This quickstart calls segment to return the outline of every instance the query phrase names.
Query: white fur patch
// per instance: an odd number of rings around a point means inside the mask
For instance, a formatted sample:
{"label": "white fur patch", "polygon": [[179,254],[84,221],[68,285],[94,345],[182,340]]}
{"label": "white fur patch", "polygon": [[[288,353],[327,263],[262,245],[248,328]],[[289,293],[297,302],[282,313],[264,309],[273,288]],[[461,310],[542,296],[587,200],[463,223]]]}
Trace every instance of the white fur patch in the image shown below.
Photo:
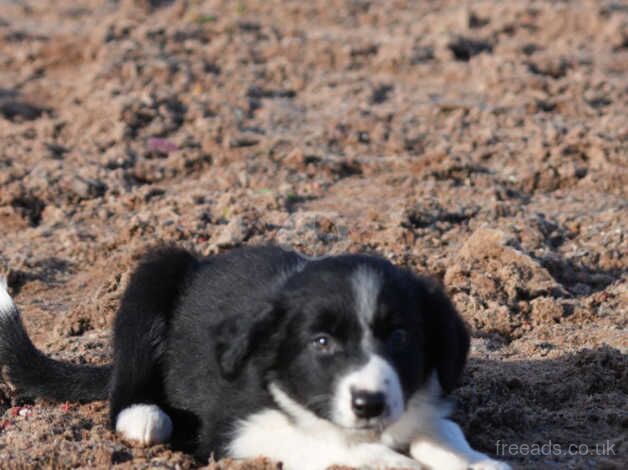
{"label": "white fur patch", "polygon": [[302,428],[308,428],[320,433],[333,432],[337,432],[336,427],[331,423],[319,417],[314,413],[303,406],[293,399],[276,384],[272,382],[269,386],[269,390],[275,401],[284,412],[294,420],[297,421]]}
{"label": "white fur patch", "polygon": [[415,436],[423,430],[432,428],[436,422],[448,416],[451,411],[451,405],[447,402],[441,399],[441,388],[436,373],[434,372],[423,387],[415,392],[408,401],[405,413],[394,423],[386,429],[382,437],[382,441],[391,447],[396,448],[400,448],[407,447]]}
{"label": "white fur patch", "polygon": [[505,463],[494,460],[483,454],[472,449],[459,426],[447,418],[451,408],[449,404],[441,399],[442,391],[436,372],[434,372],[429,379],[424,387],[417,391],[409,400],[407,410],[399,420],[386,429],[382,436],[382,442],[393,448],[401,448],[409,445],[411,456],[418,462],[431,469],[466,470],[470,468],[477,470],[509,470],[509,466]]}
{"label": "white fur patch", "polygon": [[7,286],[6,279],[0,277],[0,319],[8,317],[17,315],[17,310],[10,295],[9,295]]}
{"label": "white fur patch", "polygon": [[[262,455],[281,462],[286,470],[322,470],[334,465],[346,466],[364,469],[385,469],[390,468],[466,470],[510,470],[509,466],[471,449],[458,426],[444,417],[449,409],[440,399],[440,385],[435,374],[425,387],[412,397],[406,413],[384,432],[380,443],[376,433],[367,438],[319,417],[301,405],[275,384],[269,385],[269,390],[280,409],[265,409],[240,422],[234,433],[229,448],[229,455],[234,458],[254,458]],[[410,446],[412,459],[394,450],[391,445],[405,439]]]}
{"label": "white fur patch", "polygon": [[289,396],[275,384],[270,384],[269,389],[277,404],[281,410],[267,409],[253,415],[240,423],[229,446],[229,455],[234,458],[252,458],[262,455],[281,462],[286,470],[322,470],[334,465],[341,465],[359,468],[379,469],[392,468],[421,468],[417,462],[377,442],[356,442],[350,431],[341,428],[309,411]]}
{"label": "white fur patch", "polygon": [[464,470],[468,469],[483,470],[509,470],[509,466],[504,463],[491,459],[485,455],[472,449],[466,440],[460,427],[455,423],[447,419],[451,407],[449,403],[441,399],[442,392],[436,372],[434,372],[424,387],[416,392],[409,400],[407,410],[399,420],[386,429],[382,436],[382,442],[393,448],[402,448],[410,445],[410,455],[417,461],[429,468],[438,469]]}
{"label": "white fur patch", "polygon": [[352,285],[356,301],[357,313],[364,326],[368,329],[368,327],[377,310],[377,301],[381,288],[382,280],[381,275],[372,269],[366,266],[361,266],[356,269],[351,278]]}
{"label": "white fur patch", "polygon": [[465,470],[469,468],[479,470],[509,470],[510,466],[503,462],[494,460],[483,454],[472,449],[466,440],[460,427],[455,423],[445,418],[435,422],[433,427],[416,436],[410,447],[411,456],[421,463],[431,468],[445,468],[453,470]]}
{"label": "white fur patch", "polygon": [[344,441],[339,430],[331,423],[318,417],[291,398],[275,384],[270,384],[269,390],[282,411],[267,409],[253,415],[240,423],[229,446],[229,455],[234,458],[253,458],[263,455],[282,462],[286,469],[324,469],[333,462],[332,449]]}
{"label": "white fur patch", "polygon": [[402,416],[404,408],[403,394],[398,374],[390,364],[380,356],[372,354],[366,364],[360,368],[351,372],[339,381],[334,395],[333,412],[332,420],[341,426],[351,428],[372,424],[356,416],[352,408],[352,390],[356,390],[377,393],[381,393],[385,396],[386,408],[382,419],[374,418],[383,424],[389,424],[396,421]]}
{"label": "white fur patch", "polygon": [[168,441],[172,433],[173,426],[170,417],[165,413],[156,405],[138,404],[123,409],[118,415],[116,422],[116,431],[121,434],[127,439],[139,442],[146,445],[164,443]]}
{"label": "white fur patch", "polygon": [[471,464],[467,467],[471,470],[511,470],[511,466],[501,461],[495,460],[488,458]]}

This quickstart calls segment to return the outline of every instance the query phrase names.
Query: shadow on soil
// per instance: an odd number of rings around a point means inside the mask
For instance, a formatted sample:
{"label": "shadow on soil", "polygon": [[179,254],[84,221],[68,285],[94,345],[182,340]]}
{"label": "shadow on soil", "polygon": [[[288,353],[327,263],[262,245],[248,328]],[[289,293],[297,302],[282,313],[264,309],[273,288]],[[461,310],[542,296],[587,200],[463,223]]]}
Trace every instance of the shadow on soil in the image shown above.
{"label": "shadow on soil", "polygon": [[555,359],[519,361],[470,360],[463,384],[456,392],[458,403],[454,418],[461,423],[473,447],[512,463],[518,468],[621,468],[621,464],[626,462],[626,428],[628,424],[628,412],[625,405],[628,392],[628,356],[613,348],[604,346],[593,350],[587,349]]}

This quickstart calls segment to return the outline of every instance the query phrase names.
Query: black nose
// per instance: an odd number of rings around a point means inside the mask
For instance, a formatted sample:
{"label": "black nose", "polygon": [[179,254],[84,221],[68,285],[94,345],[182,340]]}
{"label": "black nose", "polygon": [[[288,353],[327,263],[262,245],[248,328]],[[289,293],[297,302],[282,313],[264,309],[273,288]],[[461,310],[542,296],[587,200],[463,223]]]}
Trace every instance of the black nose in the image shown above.
{"label": "black nose", "polygon": [[365,419],[378,417],[383,413],[385,406],[385,397],[383,393],[379,392],[357,391],[352,391],[352,408],[356,416],[360,418],[365,418]]}

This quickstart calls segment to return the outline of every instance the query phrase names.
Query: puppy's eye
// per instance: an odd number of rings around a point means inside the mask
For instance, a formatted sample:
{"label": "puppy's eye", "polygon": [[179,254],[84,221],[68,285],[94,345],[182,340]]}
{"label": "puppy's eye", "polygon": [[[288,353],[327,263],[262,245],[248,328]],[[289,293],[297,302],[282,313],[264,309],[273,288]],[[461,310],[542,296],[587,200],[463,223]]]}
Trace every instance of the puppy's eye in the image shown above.
{"label": "puppy's eye", "polygon": [[388,342],[393,350],[394,351],[399,351],[405,348],[408,341],[408,333],[404,329],[398,328],[393,331],[389,336]]}
{"label": "puppy's eye", "polygon": [[317,352],[325,354],[330,354],[336,351],[337,347],[337,343],[332,337],[327,334],[317,334],[312,338],[311,343],[312,346]]}

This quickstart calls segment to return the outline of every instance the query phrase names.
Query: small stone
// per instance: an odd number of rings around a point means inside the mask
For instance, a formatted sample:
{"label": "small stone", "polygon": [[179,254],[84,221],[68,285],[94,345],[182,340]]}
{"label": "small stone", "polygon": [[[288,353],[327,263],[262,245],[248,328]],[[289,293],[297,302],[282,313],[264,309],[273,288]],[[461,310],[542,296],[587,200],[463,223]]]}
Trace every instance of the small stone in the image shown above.
{"label": "small stone", "polygon": [[244,223],[244,220],[242,216],[236,216],[231,219],[228,224],[224,226],[215,239],[213,245],[219,248],[226,248],[238,246],[244,241],[248,233]]}
{"label": "small stone", "polygon": [[158,154],[167,155],[172,152],[178,150],[178,146],[174,143],[167,139],[154,137],[147,140],[147,145],[149,150]]}
{"label": "small stone", "polygon": [[21,101],[7,101],[0,104],[0,115],[11,121],[28,121],[37,119],[45,113],[50,111],[46,108]]}
{"label": "small stone", "polygon": [[252,133],[241,133],[234,135],[230,136],[226,139],[226,143],[229,148],[238,148],[254,146],[260,143],[260,136]]}
{"label": "small stone", "polygon": [[89,178],[84,178],[77,176],[70,181],[70,190],[81,199],[94,199],[103,196],[107,190],[106,184],[98,180]]}

